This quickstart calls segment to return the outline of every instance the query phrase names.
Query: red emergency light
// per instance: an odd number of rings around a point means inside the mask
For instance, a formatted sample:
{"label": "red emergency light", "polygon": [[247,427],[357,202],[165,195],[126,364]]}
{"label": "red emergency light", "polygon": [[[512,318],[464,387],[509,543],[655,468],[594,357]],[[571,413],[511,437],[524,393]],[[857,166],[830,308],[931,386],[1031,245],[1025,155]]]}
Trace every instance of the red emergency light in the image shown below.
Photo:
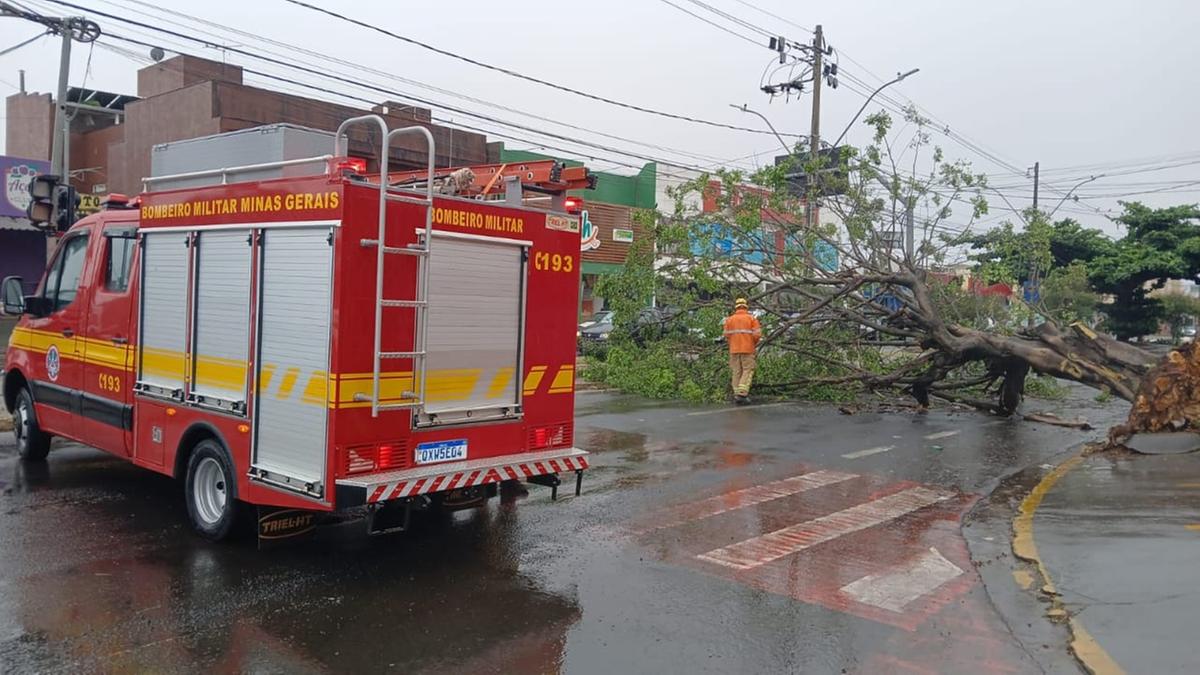
{"label": "red emergency light", "polygon": [[584,204],[584,199],[577,197],[567,197],[564,201],[564,210],[568,213],[573,214],[577,214],[582,211]]}
{"label": "red emergency light", "polygon": [[364,175],[367,171],[367,162],[365,158],[348,157],[336,160],[335,169],[335,173],[339,174],[350,173],[356,175]]}

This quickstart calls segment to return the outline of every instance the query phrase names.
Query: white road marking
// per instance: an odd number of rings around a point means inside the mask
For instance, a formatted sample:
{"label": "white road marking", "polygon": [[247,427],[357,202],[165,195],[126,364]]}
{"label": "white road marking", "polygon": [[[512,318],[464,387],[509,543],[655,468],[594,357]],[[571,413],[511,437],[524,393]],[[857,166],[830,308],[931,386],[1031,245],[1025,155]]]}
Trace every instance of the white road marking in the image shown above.
{"label": "white road marking", "polygon": [[861,603],[899,613],[911,602],[963,574],[963,570],[942,556],[936,548],[932,548],[911,561],[902,569],[888,573],[865,576],[841,588],[841,592]]}
{"label": "white road marking", "polygon": [[950,498],[952,493],[921,487],[915,487],[837,512],[698,555],[698,559],[740,570],[749,570],[783,557],[864,529],[881,524]]}
{"label": "white road marking", "polygon": [[927,435],[924,438],[927,440],[936,440],[950,437],[959,434],[961,430],[953,430],[947,431],[939,432]]}
{"label": "white road marking", "polygon": [[686,413],[687,416],[700,416],[732,412],[742,410],[768,408],[787,405],[791,405],[791,402],[777,402],[779,403],[761,404],[754,404],[746,406],[737,406]]}
{"label": "white road marking", "polygon": [[888,446],[879,446],[845,454],[842,455],[843,458],[850,459],[855,459],[889,451],[897,447],[893,445]]}
{"label": "white road marking", "polygon": [[641,534],[715,516],[733,510],[751,506],[818,488],[857,478],[857,474],[826,470],[821,470],[722,494],[708,499],[681,505],[670,510],[663,521],[635,532]]}

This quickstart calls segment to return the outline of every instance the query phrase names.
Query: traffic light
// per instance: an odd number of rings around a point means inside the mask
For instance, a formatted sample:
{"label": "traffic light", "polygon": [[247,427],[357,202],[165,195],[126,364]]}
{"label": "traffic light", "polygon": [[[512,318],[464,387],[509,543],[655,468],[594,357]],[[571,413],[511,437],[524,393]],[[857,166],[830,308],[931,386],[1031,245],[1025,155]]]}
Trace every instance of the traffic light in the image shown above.
{"label": "traffic light", "polygon": [[33,177],[29,185],[29,190],[32,200],[26,209],[26,215],[33,225],[45,229],[56,225],[57,197],[58,185],[60,176],[44,174]]}
{"label": "traffic light", "polygon": [[81,200],[76,190],[68,185],[58,185],[56,195],[56,203],[55,224],[59,232],[64,232],[70,228],[76,220],[77,211]]}

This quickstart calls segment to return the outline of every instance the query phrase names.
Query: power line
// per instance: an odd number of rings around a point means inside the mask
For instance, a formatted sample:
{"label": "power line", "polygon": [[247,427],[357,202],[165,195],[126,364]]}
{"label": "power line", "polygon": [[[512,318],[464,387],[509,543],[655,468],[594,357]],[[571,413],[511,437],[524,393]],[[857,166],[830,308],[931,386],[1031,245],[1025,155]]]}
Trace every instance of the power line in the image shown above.
{"label": "power line", "polygon": [[[647,161],[704,173],[704,168],[675,161],[637,153],[522,125],[452,106],[427,100],[410,94],[396,91],[294,63],[262,55],[238,47],[226,46],[223,49],[276,65],[347,84],[364,89],[411,100],[426,105],[440,108],[482,120],[568,142]],[[209,45],[210,41],[165,28],[123,17],[85,8],[59,0],[45,0],[52,3],[66,5],[117,21],[192,42]],[[113,35],[119,39],[124,39],[147,47],[154,46],[149,43]],[[376,102],[334,92],[333,93],[373,104]],[[267,77],[278,77],[268,73],[257,71],[259,75]],[[471,129],[467,125],[456,123],[461,127]],[[292,80],[293,84],[307,85]]]}
{"label": "power line", "polygon": [[[440,122],[451,123],[463,129],[540,146],[574,155],[580,155],[588,159],[607,161],[634,169],[641,169],[643,166],[594,154],[543,143],[509,133],[474,126],[457,122],[451,122],[435,117],[433,119]],[[242,67],[244,72],[275,81],[297,86],[369,105],[375,104],[374,100],[291,78],[251,68]],[[105,36],[110,39],[114,39],[149,48],[155,47],[160,45],[107,31]],[[672,162],[643,158],[643,159],[703,173],[702,169],[689,166],[680,166]],[[568,137],[560,137],[566,142],[583,146],[594,145],[585,141]],[[602,149],[623,154],[627,153],[602,147]],[[304,71],[308,69],[298,66],[290,67]],[[368,89],[374,88],[366,85],[355,84]],[[672,175],[671,172],[659,170],[666,175]],[[184,50],[177,53],[188,54]]]}
{"label": "power line", "polygon": [[[439,54],[513,77],[597,101],[653,115],[720,128],[759,134],[771,133],[763,130],[727,124],[680,114],[667,112],[616,100],[531,76],[506,68],[498,66],[452,52],[339,13],[298,0],[284,0],[290,3],[393,38]],[[59,0],[48,1],[74,6]]]}
{"label": "power line", "polygon": [[[124,10],[131,10],[130,5],[155,10],[168,15],[185,19],[193,23],[215,28],[225,32],[297,52],[322,60],[352,68],[359,71],[394,80],[465,100],[578,131],[678,155],[700,161],[714,161],[720,158],[629,138],[573,124],[549,117],[514,108],[416,80],[399,76],[292,44],[267,38],[245,31],[139,0],[129,0],[125,3],[108,0],[101,0]],[[163,22],[220,38],[215,32],[168,18],[161,18]],[[294,58],[291,54],[286,55],[259,47],[265,53],[286,58]]]}
{"label": "power line", "polygon": [[759,41],[744,35],[689,10],[676,4],[670,0],[658,0],[661,2],[695,18],[726,33],[760,47],[761,45]]}
{"label": "power line", "polygon": [[734,0],[740,4],[756,11],[811,34],[814,33],[812,29],[794,22],[784,17],[761,8],[745,0]]}

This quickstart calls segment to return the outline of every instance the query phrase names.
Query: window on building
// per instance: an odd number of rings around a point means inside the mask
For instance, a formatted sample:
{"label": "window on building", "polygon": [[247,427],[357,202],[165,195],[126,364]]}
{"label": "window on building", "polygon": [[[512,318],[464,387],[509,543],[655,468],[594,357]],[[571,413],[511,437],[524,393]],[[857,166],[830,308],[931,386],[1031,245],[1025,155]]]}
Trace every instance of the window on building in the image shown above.
{"label": "window on building", "polygon": [[116,236],[110,235],[108,239],[108,249],[106,257],[105,287],[107,291],[125,292],[128,288],[136,241],[133,237],[120,235]]}

